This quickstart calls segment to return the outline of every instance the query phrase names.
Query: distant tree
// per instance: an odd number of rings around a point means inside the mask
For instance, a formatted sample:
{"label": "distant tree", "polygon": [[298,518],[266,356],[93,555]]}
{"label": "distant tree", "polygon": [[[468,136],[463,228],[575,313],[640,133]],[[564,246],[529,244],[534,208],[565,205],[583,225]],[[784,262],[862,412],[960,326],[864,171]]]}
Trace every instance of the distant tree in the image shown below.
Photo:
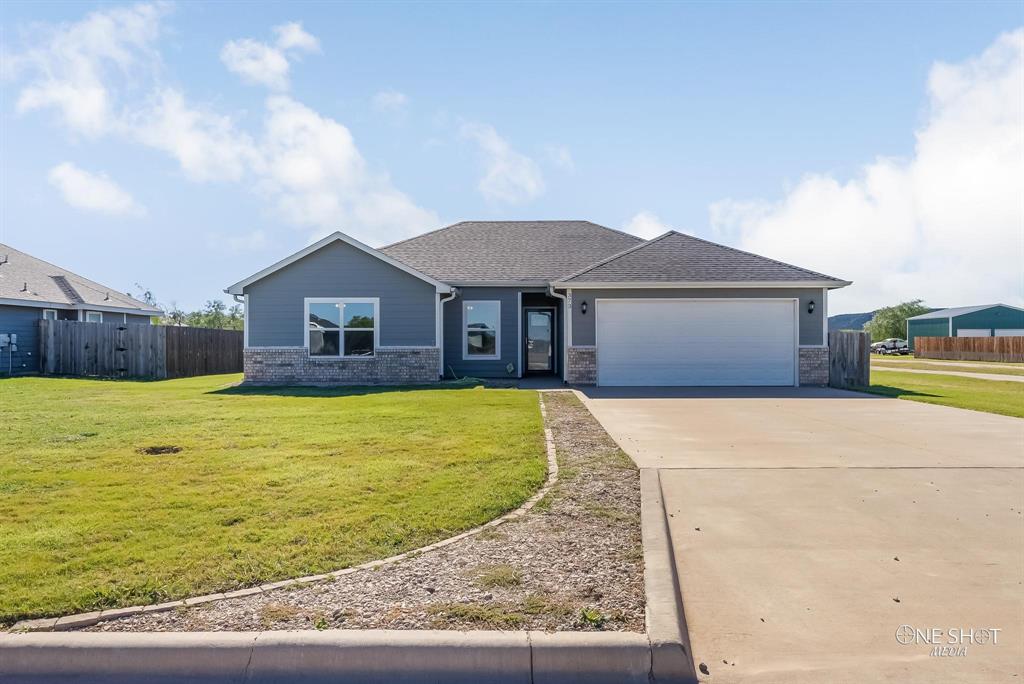
{"label": "distant tree", "polygon": [[242,330],[244,322],[242,307],[238,303],[228,308],[222,300],[208,300],[201,310],[192,312],[185,315],[185,324],[192,327],[212,328],[234,330]]}
{"label": "distant tree", "polygon": [[876,311],[872,319],[863,328],[869,332],[873,342],[889,338],[906,338],[906,319],[928,312],[932,309],[923,305],[923,300],[916,299],[891,306],[882,308]]}
{"label": "distant tree", "polygon": [[182,326],[186,324],[188,314],[177,307],[177,306],[173,301],[169,307],[164,308],[164,316],[160,319],[160,324],[171,326]]}
{"label": "distant tree", "polygon": [[232,330],[242,330],[244,326],[244,314],[243,307],[239,304],[234,304],[229,307],[220,299],[208,300],[200,310],[189,312],[182,311],[173,301],[168,307],[158,303],[154,294],[149,290],[136,282],[137,298],[149,305],[164,311],[164,315],[158,318],[157,322],[162,325],[225,329]]}

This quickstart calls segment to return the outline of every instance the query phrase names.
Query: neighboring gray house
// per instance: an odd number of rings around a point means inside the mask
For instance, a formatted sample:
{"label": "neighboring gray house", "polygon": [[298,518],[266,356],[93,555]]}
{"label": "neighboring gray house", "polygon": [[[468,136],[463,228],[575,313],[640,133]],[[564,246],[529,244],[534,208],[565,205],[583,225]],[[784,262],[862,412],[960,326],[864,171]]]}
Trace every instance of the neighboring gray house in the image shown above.
{"label": "neighboring gray house", "polygon": [[[114,322],[126,324],[150,324],[151,316],[163,314],[159,310],[114,289],[105,286],[0,243],[0,342],[0,375],[38,372],[38,343],[39,323],[40,319],[69,320],[88,322]],[[16,351],[10,346],[13,338]]]}
{"label": "neighboring gray house", "polygon": [[463,222],[374,250],[339,231],[225,290],[245,303],[245,377],[251,383],[391,384],[432,382],[441,377],[515,378],[543,373],[578,384],[622,385],[779,385],[828,383],[827,302],[828,291],[851,283],[673,231],[648,241],[585,221]]}

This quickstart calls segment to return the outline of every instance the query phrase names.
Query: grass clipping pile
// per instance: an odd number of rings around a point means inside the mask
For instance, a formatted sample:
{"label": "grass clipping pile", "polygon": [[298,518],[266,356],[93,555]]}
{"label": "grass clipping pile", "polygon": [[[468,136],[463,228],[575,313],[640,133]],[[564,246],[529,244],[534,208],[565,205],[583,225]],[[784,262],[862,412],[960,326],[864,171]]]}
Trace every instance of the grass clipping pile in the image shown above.
{"label": "grass clipping pile", "polygon": [[321,583],[283,589],[162,613],[146,614],[98,624],[88,631],[244,631],[297,629],[473,629],[572,631],[644,631],[643,563],[640,524],[640,490],[638,470],[571,391],[544,394],[548,426],[553,432],[560,472],[558,484],[527,515],[486,530],[460,542],[398,562]]}

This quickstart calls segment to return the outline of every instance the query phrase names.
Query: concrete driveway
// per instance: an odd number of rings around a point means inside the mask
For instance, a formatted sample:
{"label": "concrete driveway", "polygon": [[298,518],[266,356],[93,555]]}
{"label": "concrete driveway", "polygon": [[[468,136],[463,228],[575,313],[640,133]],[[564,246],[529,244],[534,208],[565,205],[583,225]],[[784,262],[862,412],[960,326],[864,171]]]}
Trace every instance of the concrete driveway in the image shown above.
{"label": "concrete driveway", "polygon": [[[1024,680],[1024,420],[907,401],[825,389],[588,389],[582,397],[598,420],[641,467],[659,469],[689,634],[696,663],[706,666],[705,682],[988,682]],[[934,655],[926,637],[940,647],[952,644],[957,655]],[[919,631],[900,638],[896,635],[903,625]],[[974,642],[951,630],[974,630]]]}

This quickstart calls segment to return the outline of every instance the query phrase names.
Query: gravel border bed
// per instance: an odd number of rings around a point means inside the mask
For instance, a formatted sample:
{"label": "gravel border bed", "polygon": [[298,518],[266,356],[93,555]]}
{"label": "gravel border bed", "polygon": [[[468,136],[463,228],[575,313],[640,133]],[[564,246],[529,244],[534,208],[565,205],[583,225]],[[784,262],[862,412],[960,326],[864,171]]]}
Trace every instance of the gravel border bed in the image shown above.
{"label": "gravel border bed", "polygon": [[479,629],[573,631],[644,631],[644,585],[640,517],[640,486],[638,470],[571,391],[544,392],[548,428],[552,431],[560,471],[558,484],[525,515],[449,545],[390,564],[314,584],[300,585],[159,613],[135,615],[94,625],[82,631],[250,631],[296,629]]}

